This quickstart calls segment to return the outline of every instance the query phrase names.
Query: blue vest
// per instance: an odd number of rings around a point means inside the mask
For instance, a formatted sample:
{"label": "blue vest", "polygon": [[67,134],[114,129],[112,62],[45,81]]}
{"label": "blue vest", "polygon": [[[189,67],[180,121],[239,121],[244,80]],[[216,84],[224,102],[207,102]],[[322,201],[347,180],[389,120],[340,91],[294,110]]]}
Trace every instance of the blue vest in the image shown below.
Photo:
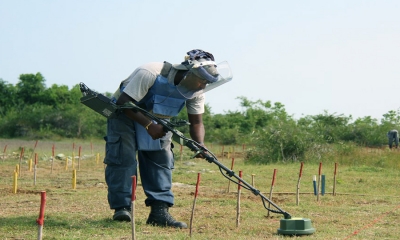
{"label": "blue vest", "polygon": [[[136,104],[140,107],[148,111],[152,111],[156,115],[160,117],[172,117],[177,116],[182,109],[185,105],[186,98],[185,98],[180,94],[175,85],[169,83],[167,78],[161,75],[156,78],[155,82],[143,99],[142,99]],[[135,127],[136,131],[136,137],[138,150],[149,151],[157,151],[162,149],[160,139],[153,140],[145,128],[136,122],[134,122]]]}
{"label": "blue vest", "polygon": [[169,83],[167,78],[161,75],[156,78],[155,82],[143,99],[138,102],[137,105],[147,110],[159,115],[171,117],[177,116],[184,106],[187,99],[180,94],[175,85]]}

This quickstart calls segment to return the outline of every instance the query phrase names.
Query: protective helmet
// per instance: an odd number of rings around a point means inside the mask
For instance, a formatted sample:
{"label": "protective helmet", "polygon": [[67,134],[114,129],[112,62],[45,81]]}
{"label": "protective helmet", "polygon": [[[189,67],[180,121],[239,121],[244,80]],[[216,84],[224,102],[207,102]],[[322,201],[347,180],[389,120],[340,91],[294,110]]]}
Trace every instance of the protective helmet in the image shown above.
{"label": "protective helmet", "polygon": [[[190,50],[185,57],[185,61],[180,64],[173,64],[173,68],[180,70],[188,70],[187,74],[183,80],[178,84],[177,89],[184,97],[189,99],[197,96],[201,94],[225,83],[232,79],[232,73],[228,63],[226,61],[219,64],[215,63],[214,57],[211,53],[198,49]],[[187,86],[193,85],[194,78],[186,77],[189,74],[194,74],[198,78],[204,81],[203,87],[199,88],[192,89]]]}

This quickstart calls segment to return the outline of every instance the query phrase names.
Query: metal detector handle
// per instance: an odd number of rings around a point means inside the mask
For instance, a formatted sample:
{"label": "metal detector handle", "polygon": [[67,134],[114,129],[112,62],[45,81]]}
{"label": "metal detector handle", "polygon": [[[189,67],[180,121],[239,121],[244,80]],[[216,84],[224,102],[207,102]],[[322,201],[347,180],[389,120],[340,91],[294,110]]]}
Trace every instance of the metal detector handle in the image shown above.
{"label": "metal detector handle", "polygon": [[[120,105],[120,109],[130,109],[135,112],[140,112],[145,115],[148,116],[149,116],[150,113],[145,110],[140,108],[140,107],[133,103],[134,102],[128,101],[130,102],[127,102],[121,106]],[[156,122],[158,123],[156,124],[161,124],[163,127],[164,132],[168,132],[171,130],[164,124],[161,123],[163,122],[159,119],[157,118],[156,120],[155,118],[150,116],[150,118]]]}

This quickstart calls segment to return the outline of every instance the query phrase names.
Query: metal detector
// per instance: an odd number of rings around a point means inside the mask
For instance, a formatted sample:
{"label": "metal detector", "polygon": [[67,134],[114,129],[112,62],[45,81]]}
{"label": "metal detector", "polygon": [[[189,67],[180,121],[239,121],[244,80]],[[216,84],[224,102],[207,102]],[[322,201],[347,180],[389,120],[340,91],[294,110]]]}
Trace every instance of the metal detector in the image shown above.
{"label": "metal detector", "polygon": [[[83,95],[81,102],[102,115],[108,118],[115,116],[117,110],[126,109],[130,109],[136,112],[140,112],[164,127],[165,132],[169,131],[173,133],[173,140],[182,145],[188,147],[191,151],[195,152],[194,157],[200,154],[210,163],[216,164],[219,168],[222,175],[229,180],[252,192],[255,195],[261,198],[264,208],[273,213],[281,214],[285,217],[280,220],[280,228],[277,230],[278,234],[287,235],[309,235],[315,232],[315,228],[312,227],[311,220],[307,218],[296,218],[291,216],[290,214],[279,207],[250,184],[237,175],[230,169],[223,165],[211,151],[197,142],[184,136],[181,132],[175,129],[177,127],[189,124],[185,121],[180,121],[174,122],[166,121],[143,109],[131,102],[128,102],[123,105],[116,105],[107,97],[91,90],[81,83],[80,88]],[[108,111],[113,110],[112,114],[104,114],[104,108]],[[275,208],[273,209],[267,206],[267,202]],[[107,107],[107,101],[111,105]]]}

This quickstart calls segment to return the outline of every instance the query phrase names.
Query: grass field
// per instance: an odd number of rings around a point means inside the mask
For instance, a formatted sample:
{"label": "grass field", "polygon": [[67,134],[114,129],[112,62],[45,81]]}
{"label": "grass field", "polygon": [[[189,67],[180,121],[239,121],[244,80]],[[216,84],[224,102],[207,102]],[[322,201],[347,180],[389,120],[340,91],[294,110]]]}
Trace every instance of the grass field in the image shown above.
{"label": "grass field", "polygon": [[[398,239],[400,235],[400,190],[399,186],[400,172],[397,165],[392,167],[381,163],[383,159],[400,159],[400,152],[384,150],[359,152],[354,156],[354,163],[339,163],[336,181],[336,196],[332,195],[335,163],[322,160],[322,172],[326,177],[326,193],[318,199],[313,193],[312,177],[319,173],[319,163],[305,163],[300,184],[299,206],[296,202],[296,191],[300,167],[300,163],[257,165],[246,164],[242,158],[241,147],[235,147],[236,151],[222,157],[220,145],[209,147],[224,165],[230,168],[233,156],[235,160],[234,172],[242,171],[244,180],[251,183],[253,173],[255,187],[261,191],[265,196],[269,196],[274,168],[277,172],[271,200],[294,217],[310,218],[316,231],[313,235],[294,237],[283,236],[277,234],[282,215],[267,212],[259,197],[246,190],[241,191],[240,217],[239,226],[236,225],[237,207],[237,186],[231,182],[228,189],[228,180],[223,177],[216,165],[201,159],[190,159],[190,152],[184,149],[181,157],[180,148],[176,149],[176,160],[173,178],[175,199],[175,206],[169,210],[176,219],[189,223],[193,204],[197,174],[201,173],[200,187],[193,219],[192,239],[284,239],[288,238],[317,239]],[[57,142],[39,141],[35,149],[35,141],[28,141],[0,139],[0,239],[36,239],[38,235],[38,226],[35,220],[39,217],[40,199],[40,191],[46,191],[47,197],[43,233],[43,239],[132,239],[131,223],[123,222],[115,222],[111,220],[113,212],[109,209],[106,197],[107,189],[104,178],[104,166],[101,161],[104,156],[104,144],[100,141],[89,142],[67,141]],[[149,226],[145,224],[150,209],[144,206],[144,197],[139,178],[135,211],[136,239],[189,239],[189,229],[182,230]],[[76,190],[72,188],[72,161],[65,170],[65,160],[54,160],[53,165],[51,160],[53,143],[56,155],[62,153],[67,156],[78,155],[78,150],[81,146],[81,160],[75,159],[74,166],[77,172]],[[24,157],[21,161],[17,193],[13,193],[13,173],[20,162],[21,147],[24,147]],[[38,164],[36,170],[36,183],[34,180],[35,170],[29,171],[29,159],[38,153]],[[101,157],[98,163],[94,157],[98,152]],[[364,158],[369,160],[367,165],[363,163]],[[2,154],[6,146],[6,153]]]}

